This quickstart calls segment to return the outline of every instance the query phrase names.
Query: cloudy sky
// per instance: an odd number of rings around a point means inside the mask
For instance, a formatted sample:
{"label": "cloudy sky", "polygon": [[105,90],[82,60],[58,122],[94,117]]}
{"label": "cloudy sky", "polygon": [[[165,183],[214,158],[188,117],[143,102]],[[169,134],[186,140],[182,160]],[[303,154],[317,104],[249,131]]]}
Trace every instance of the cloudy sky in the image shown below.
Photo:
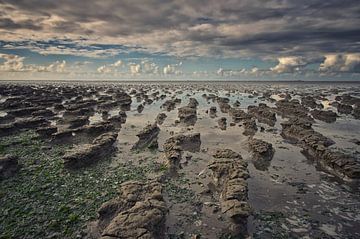
{"label": "cloudy sky", "polygon": [[0,80],[13,79],[248,79],[273,80],[277,79],[316,80],[360,80],[360,0],[270,0],[266,1],[256,0],[121,0],[61,0],[57,1],[43,0],[0,0]]}

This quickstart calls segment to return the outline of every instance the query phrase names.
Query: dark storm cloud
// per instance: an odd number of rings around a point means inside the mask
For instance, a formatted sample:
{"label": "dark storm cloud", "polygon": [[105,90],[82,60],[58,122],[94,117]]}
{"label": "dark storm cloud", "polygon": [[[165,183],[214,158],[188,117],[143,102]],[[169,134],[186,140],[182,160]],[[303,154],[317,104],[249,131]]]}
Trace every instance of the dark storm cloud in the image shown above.
{"label": "dark storm cloud", "polygon": [[[113,38],[114,45],[117,38],[121,39],[123,44],[132,44],[156,49],[158,51],[166,51],[181,55],[190,52],[194,54],[217,54],[225,56],[231,52],[242,51],[252,55],[278,56],[284,54],[302,55],[311,54],[322,54],[338,52],[360,52],[360,5],[358,0],[306,0],[302,1],[294,0],[274,0],[270,1],[250,0],[174,0],[170,1],[152,0],[140,1],[126,0],[122,1],[102,0],[93,1],[81,0],[48,1],[44,0],[0,0],[0,11],[9,13],[17,11],[23,14],[22,19],[16,19],[17,14],[9,14],[0,19],[0,29],[7,30],[17,30],[20,35],[20,30],[25,29],[48,34],[67,33],[99,39],[100,44],[103,37]],[[43,21],[39,23],[33,19],[53,19],[55,15],[59,19],[50,23]],[[26,21],[23,16],[29,16]],[[155,38],[152,34],[158,33]]]}
{"label": "dark storm cloud", "polygon": [[34,21],[30,20],[15,22],[12,19],[8,18],[0,18],[0,29],[10,30],[19,29],[24,29],[37,30],[41,30],[42,28],[41,26],[37,25]]}
{"label": "dark storm cloud", "polygon": [[319,49],[324,52],[341,51],[354,51],[359,50],[359,43],[355,43],[360,39],[360,29],[329,31],[325,30],[311,31],[313,30],[305,31],[294,30],[283,32],[266,32],[239,39],[224,39],[221,41],[221,45],[228,46],[233,49],[237,49],[243,47],[250,47],[253,45],[264,45],[268,44],[273,45],[278,45],[284,47],[295,46],[301,43],[301,45],[313,50]]}

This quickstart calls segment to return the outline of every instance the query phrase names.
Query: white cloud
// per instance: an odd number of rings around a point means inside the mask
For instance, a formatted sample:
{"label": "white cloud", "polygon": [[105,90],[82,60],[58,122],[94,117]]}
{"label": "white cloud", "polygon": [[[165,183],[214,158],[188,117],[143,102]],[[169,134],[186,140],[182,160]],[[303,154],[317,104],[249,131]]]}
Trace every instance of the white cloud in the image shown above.
{"label": "white cloud", "polygon": [[272,72],[280,74],[285,73],[294,73],[299,72],[305,67],[309,64],[308,63],[305,59],[306,58],[293,56],[289,56],[287,57],[282,57],[278,58],[278,62],[280,63],[274,67],[269,69],[272,71]]}
{"label": "white cloud", "polygon": [[0,58],[4,59],[5,60],[3,64],[0,65],[0,70],[3,71],[24,71],[24,62],[25,57],[21,57],[17,55],[7,54],[0,54]]}
{"label": "white cloud", "polygon": [[114,67],[119,67],[123,65],[123,62],[120,60],[119,60],[112,64]]}
{"label": "white cloud", "polygon": [[319,71],[324,72],[343,72],[360,73],[360,54],[358,53],[354,53],[350,54],[330,54],[325,56],[325,60],[321,65],[320,63]]}
{"label": "white cloud", "polygon": [[65,60],[61,61],[56,61],[48,65],[40,65],[28,64],[24,64],[25,57],[21,57],[17,55],[9,54],[0,54],[0,58],[4,59],[5,61],[1,64],[0,65],[0,71],[9,72],[45,72],[64,73],[66,70],[66,62]]}
{"label": "white cloud", "polygon": [[256,67],[254,67],[250,69],[244,69],[246,68],[240,69],[227,69],[219,68],[216,73],[218,76],[225,77],[232,77],[251,76],[258,76],[263,75],[266,73],[268,73],[268,70],[262,70]]}
{"label": "white cloud", "polygon": [[166,65],[163,69],[163,74],[166,75],[171,75],[175,74],[178,75],[182,74],[182,71],[178,69],[182,64],[182,62],[177,63],[179,64],[170,64]]}
{"label": "white cloud", "polygon": [[141,73],[141,65],[139,64],[133,63],[129,63],[129,68],[131,76],[132,75],[137,75]]}
{"label": "white cloud", "polygon": [[120,60],[117,61],[111,64],[101,66],[97,68],[97,72],[103,74],[115,73],[119,71],[119,69],[118,68],[123,66],[123,62]]}
{"label": "white cloud", "polygon": [[141,62],[142,66],[142,72],[148,74],[159,74],[159,66],[155,63],[148,60],[145,60]]}
{"label": "white cloud", "polygon": [[63,73],[65,72],[66,65],[66,61],[64,60],[62,61],[57,61],[45,67],[44,70],[48,72],[52,72]]}

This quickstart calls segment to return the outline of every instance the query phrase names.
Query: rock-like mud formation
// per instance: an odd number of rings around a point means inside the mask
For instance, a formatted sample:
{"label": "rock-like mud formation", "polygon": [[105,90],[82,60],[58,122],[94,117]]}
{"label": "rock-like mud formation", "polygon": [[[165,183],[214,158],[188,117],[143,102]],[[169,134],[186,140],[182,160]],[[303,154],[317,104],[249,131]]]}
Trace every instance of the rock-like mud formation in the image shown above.
{"label": "rock-like mud formation", "polygon": [[324,111],[316,109],[312,111],[311,110],[311,114],[315,119],[323,121],[327,123],[332,123],[336,121],[336,119],[338,116],[335,112],[328,110],[329,111]]}
{"label": "rock-like mud formation", "polygon": [[313,130],[311,123],[300,119],[292,119],[288,121],[281,124],[283,128],[282,132],[282,136],[288,139],[293,140],[298,143],[303,148],[306,155],[311,157],[319,161],[325,168],[329,168],[338,175],[345,178],[352,179],[360,179],[360,163],[354,158],[352,156],[346,155],[340,152],[335,152],[328,148],[331,145],[335,143],[332,140]]}
{"label": "rock-like mud formation", "polygon": [[192,133],[194,134],[182,135],[178,135],[170,138],[166,140],[163,146],[163,147],[167,161],[167,163],[172,170],[177,169],[179,166],[182,154],[182,151],[196,152],[200,150],[201,143],[200,134],[201,133]]}
{"label": "rock-like mud formation", "polygon": [[303,119],[305,119],[309,121],[313,121],[313,119],[309,116],[308,115],[308,109],[302,105],[301,105],[299,101],[295,99],[291,100],[283,99],[284,100],[277,101],[276,104],[277,108],[275,108],[276,111],[284,117],[288,118],[293,117],[297,117]]}
{"label": "rock-like mud formation", "polygon": [[251,209],[247,201],[248,199],[248,189],[246,180],[249,176],[247,169],[247,163],[242,159],[241,155],[229,149],[217,150],[212,156],[216,159],[207,167],[212,171],[214,183],[219,191],[219,197],[221,212],[228,218],[230,222],[229,226],[234,236],[245,236],[247,233],[247,218],[251,213]]}
{"label": "rock-like mud formation", "polygon": [[274,150],[271,143],[269,143],[259,139],[251,138],[248,143],[250,152],[252,153],[253,161],[254,166],[259,170],[267,170],[269,166],[274,154]]}
{"label": "rock-like mud formation", "polygon": [[78,168],[83,167],[89,165],[110,155],[114,152],[115,149],[113,145],[117,138],[118,134],[111,132],[107,133],[101,135],[93,140],[92,144],[77,145],[63,156],[64,166],[67,168]]}
{"label": "rock-like mud formation", "polygon": [[168,116],[164,113],[159,113],[156,118],[155,121],[158,125],[162,125],[167,117]]}
{"label": "rock-like mud formation", "polygon": [[35,129],[40,127],[44,127],[50,125],[50,122],[44,118],[38,117],[34,117],[30,118],[26,118],[17,120],[15,122],[7,124],[1,125],[0,126],[0,136],[4,136],[13,134],[20,131],[21,130],[31,129]]}
{"label": "rock-like mud formation", "polygon": [[190,126],[195,124],[197,120],[197,113],[196,108],[194,108],[189,106],[185,106],[178,109],[178,115],[180,123]]}
{"label": "rock-like mud formation", "polygon": [[256,133],[258,128],[257,127],[256,122],[254,118],[246,118],[243,122],[244,130],[243,134],[247,136],[252,136]]}
{"label": "rock-like mud formation", "polygon": [[158,135],[160,131],[160,128],[156,125],[158,124],[150,124],[148,125],[136,135],[139,139],[136,143],[132,148],[133,150],[149,148],[158,148]]}
{"label": "rock-like mud formation", "polygon": [[98,211],[98,220],[89,226],[89,238],[96,239],[137,239],[135,238],[160,239],[165,238],[164,234],[165,230],[165,222],[168,209],[162,195],[162,187],[160,183],[156,182],[151,182],[145,183],[137,181],[130,181],[120,185],[119,191],[119,195],[115,198],[103,204]]}
{"label": "rock-like mud formation", "polygon": [[221,130],[226,130],[227,126],[227,119],[225,117],[221,117],[218,121],[218,125]]}
{"label": "rock-like mud formation", "polygon": [[269,107],[265,104],[264,103],[260,103],[259,106],[249,106],[248,109],[248,114],[249,114],[256,118],[260,123],[264,123],[269,125],[270,126],[274,126],[276,121],[276,113]]}
{"label": "rock-like mud formation", "polygon": [[165,101],[162,105],[161,108],[169,112],[175,109],[176,104],[175,100],[169,100]]}

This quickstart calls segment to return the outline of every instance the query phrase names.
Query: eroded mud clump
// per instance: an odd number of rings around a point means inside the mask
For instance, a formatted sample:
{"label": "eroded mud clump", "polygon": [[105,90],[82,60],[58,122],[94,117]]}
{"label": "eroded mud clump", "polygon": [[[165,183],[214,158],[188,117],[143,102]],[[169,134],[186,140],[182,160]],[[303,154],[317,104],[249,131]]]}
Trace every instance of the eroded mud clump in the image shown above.
{"label": "eroded mud clump", "polygon": [[104,239],[119,238],[134,239],[139,238],[160,239],[164,238],[166,215],[168,210],[162,195],[162,186],[157,182],[151,182],[145,183],[137,181],[129,181],[120,185],[118,197],[111,200],[103,204],[98,211],[98,220],[89,226],[89,237],[94,239],[99,238]]}
{"label": "eroded mud clump", "polygon": [[7,114],[8,115],[2,116],[0,116],[0,124],[8,124],[14,121],[15,119],[15,117]]}
{"label": "eroded mud clump", "polygon": [[175,100],[169,100],[165,101],[162,105],[161,108],[164,109],[169,112],[175,109],[176,104]]}
{"label": "eroded mud clump", "polygon": [[227,126],[227,119],[224,117],[220,118],[218,121],[218,125],[221,130],[226,130]]}
{"label": "eroded mud clump", "polygon": [[243,134],[247,136],[252,136],[256,133],[258,128],[257,127],[256,122],[254,118],[246,118],[243,123],[244,127],[244,131]]}
{"label": "eroded mud clump", "polygon": [[352,105],[360,105],[360,98],[354,97],[349,94],[344,94],[340,96],[336,96],[335,100],[345,104]]}
{"label": "eroded mud clump", "polygon": [[163,147],[165,151],[174,148],[178,148],[184,151],[195,152],[199,151],[201,146],[200,133],[195,133],[191,134],[183,134],[172,137],[166,140],[163,146]]}
{"label": "eroded mud clump", "polygon": [[144,106],[145,105],[141,104],[139,106],[138,104],[137,111],[138,113],[142,113],[143,109],[144,111]]}
{"label": "eroded mud clump", "polygon": [[92,138],[100,136],[101,134],[113,131],[115,128],[113,124],[106,121],[104,122],[100,122],[90,125],[86,125],[79,128],[73,129],[66,129],[52,134],[52,142],[55,143],[64,143],[68,144],[73,143],[80,140],[80,138],[82,142],[84,140],[88,141],[88,138]]}
{"label": "eroded mud clump", "polygon": [[88,116],[81,116],[74,119],[72,119],[68,122],[69,124],[69,128],[76,128],[81,127],[90,123],[89,118]]}
{"label": "eroded mud clump", "polygon": [[165,120],[167,117],[168,116],[164,113],[159,113],[156,118],[155,121],[158,125],[162,125]]}
{"label": "eroded mud clump", "polygon": [[37,107],[28,107],[16,109],[8,110],[7,113],[12,116],[17,117],[28,117],[32,115],[32,113],[38,111],[46,109],[44,107],[40,107],[36,106]]}
{"label": "eroded mud clump", "polygon": [[178,135],[170,138],[166,140],[163,146],[163,147],[167,161],[168,164],[171,169],[177,169],[179,166],[182,154],[182,151],[196,152],[200,150],[201,142],[200,137],[200,133],[193,133],[195,134],[182,135]]}
{"label": "eroded mud clump", "polygon": [[342,114],[351,114],[353,109],[351,105],[349,105],[338,103],[340,104],[336,104],[336,107],[339,113]]}
{"label": "eroded mud clump", "polygon": [[306,107],[312,108],[313,109],[318,108],[322,108],[322,105],[315,102],[317,101],[311,96],[306,96],[301,98],[301,104]]}
{"label": "eroded mud clump", "polygon": [[335,122],[338,116],[335,112],[328,110],[329,111],[324,111],[316,109],[312,111],[311,110],[311,115],[316,119],[329,123]]}
{"label": "eroded mud clump", "polygon": [[1,157],[0,158],[0,180],[5,179],[11,177],[16,174],[20,167],[18,163],[18,158],[15,156],[10,155],[6,155]]}
{"label": "eroded mud clump", "polygon": [[248,114],[249,114],[256,118],[261,123],[265,123],[269,125],[270,126],[274,126],[276,121],[276,116],[275,112],[271,111],[273,110],[265,104],[264,103],[260,103],[259,106],[249,106],[248,109]]}
{"label": "eroded mud clump", "polygon": [[215,118],[216,117],[217,109],[215,106],[211,106],[213,107],[210,107],[209,112],[209,114],[211,118]]}
{"label": "eroded mud clump", "polygon": [[235,108],[232,108],[229,110],[229,114],[232,118],[234,122],[239,122],[249,117],[248,114],[243,111],[243,110]]}
{"label": "eroded mud clump", "polygon": [[218,103],[220,110],[223,113],[228,113],[231,108],[231,106],[229,104],[230,101],[229,98],[221,97],[217,97],[217,99],[216,99]]}
{"label": "eroded mud clump", "polygon": [[313,119],[312,118],[308,116],[308,109],[302,105],[300,103],[298,100],[294,99],[290,101],[285,99],[278,101],[276,103],[277,108],[275,108],[276,111],[284,117],[288,118],[293,117],[297,117],[308,120],[309,121],[313,121]]}
{"label": "eroded mud clump", "polygon": [[158,141],[157,143],[158,137],[158,135],[160,131],[160,128],[156,125],[158,124],[150,124],[148,125],[136,135],[139,139],[137,143],[132,147],[132,150],[148,148],[157,148],[158,146]]}
{"label": "eroded mud clump", "polygon": [[341,152],[335,152],[328,148],[331,145],[335,143],[332,140],[313,130],[311,123],[300,119],[290,119],[290,120],[281,124],[283,128],[282,132],[282,136],[289,139],[293,140],[298,143],[304,150],[305,155],[314,159],[316,159],[326,168],[330,168],[336,175],[350,179],[360,179],[360,163],[354,158]]}
{"label": "eroded mud clump", "polygon": [[51,124],[50,123],[50,122],[44,118],[40,117],[34,117],[30,118],[26,118],[17,120],[14,122],[7,124],[0,125],[0,136],[4,136],[12,134],[25,129],[35,129],[41,127],[45,127]]}
{"label": "eroded mud clump", "polygon": [[216,151],[212,156],[216,159],[208,166],[212,173],[215,184],[220,193],[219,199],[221,211],[230,221],[229,228],[235,236],[243,236],[247,234],[247,218],[251,213],[251,209],[247,201],[248,199],[248,189],[246,180],[249,176],[247,168],[247,163],[242,159],[241,155],[229,149],[222,149]]}
{"label": "eroded mud clump", "polygon": [[89,165],[110,155],[114,152],[115,149],[113,145],[117,138],[118,134],[113,132],[108,132],[110,133],[105,133],[101,135],[93,140],[92,144],[77,145],[72,149],[70,150],[63,156],[64,166],[68,168],[77,168]]}
{"label": "eroded mud clump", "polygon": [[360,103],[359,105],[355,107],[353,111],[353,115],[355,119],[360,119]]}
{"label": "eroded mud clump", "polygon": [[312,125],[312,123],[306,120],[298,118],[292,118],[287,121],[288,122],[281,123],[282,127],[283,127],[282,134],[283,137],[291,140],[303,142],[310,145],[316,147],[314,146],[325,148],[335,143],[332,140],[313,130]]}
{"label": "eroded mud clump", "polygon": [[36,133],[45,138],[49,138],[55,133],[59,130],[58,129],[56,126],[48,126],[46,127],[41,127],[37,129],[36,128]]}
{"label": "eroded mud clump", "polygon": [[191,125],[195,125],[195,124],[197,120],[197,113],[196,108],[195,108],[188,106],[183,106],[185,107],[178,108],[178,115],[180,122],[181,123],[189,126]]}
{"label": "eroded mud clump", "polygon": [[250,151],[252,154],[254,166],[259,170],[266,170],[269,166],[274,154],[274,150],[271,143],[269,143],[259,139],[251,138],[248,143]]}
{"label": "eroded mud clump", "polygon": [[198,101],[194,98],[189,98],[189,101],[188,106],[192,108],[197,108],[198,104],[199,105]]}

